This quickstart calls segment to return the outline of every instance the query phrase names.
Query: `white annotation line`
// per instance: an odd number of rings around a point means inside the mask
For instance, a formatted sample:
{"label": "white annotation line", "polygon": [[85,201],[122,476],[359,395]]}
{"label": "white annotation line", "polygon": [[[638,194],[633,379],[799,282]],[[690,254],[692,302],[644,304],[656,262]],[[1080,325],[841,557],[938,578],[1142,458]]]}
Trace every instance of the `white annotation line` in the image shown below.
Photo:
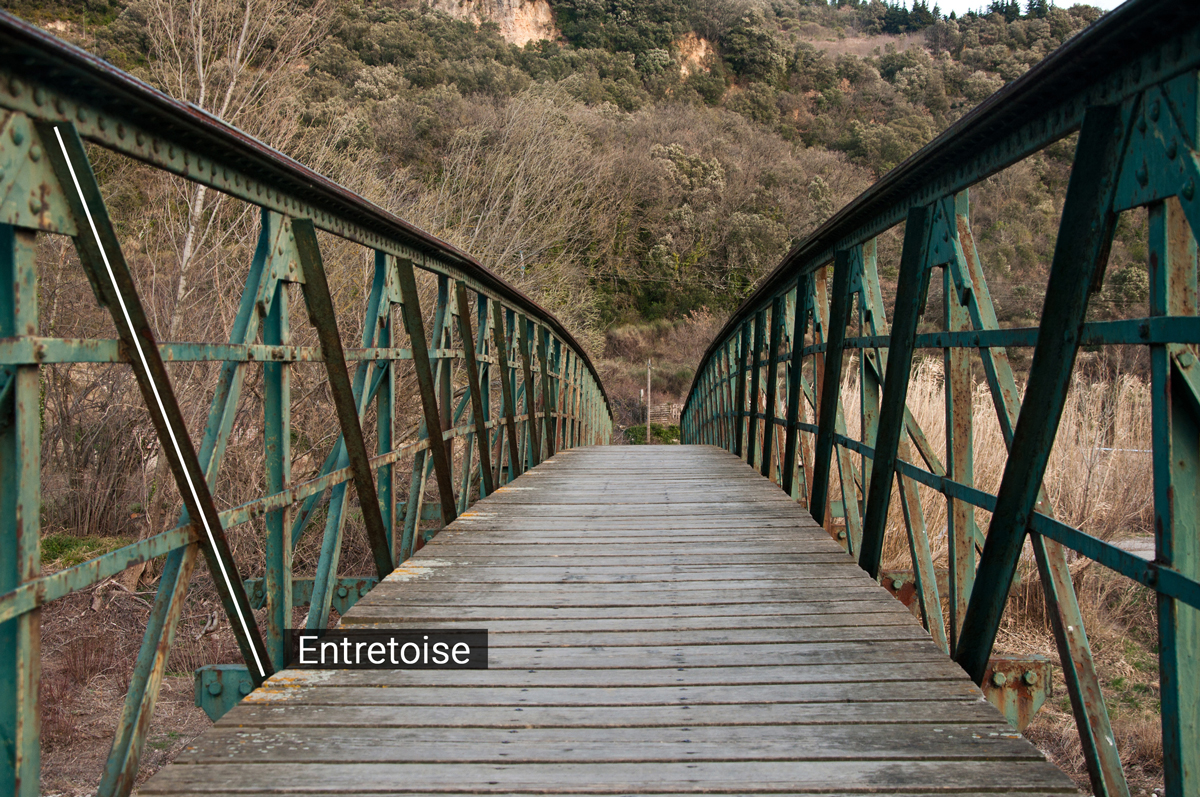
{"label": "white annotation line", "polygon": [[179,445],[175,430],[166,411],[157,385],[148,364],[140,341],[128,312],[126,304],[117,282],[107,254],[84,195],[59,128],[55,126],[54,131],[98,248],[135,348],[152,390],[160,417],[167,431],[176,455],[181,465],[191,496],[197,508],[212,551],[227,589],[261,677],[265,677],[265,670],[241,607],[235,598],[236,594],[224,561],[216,545],[214,533],[204,512],[195,486]]}

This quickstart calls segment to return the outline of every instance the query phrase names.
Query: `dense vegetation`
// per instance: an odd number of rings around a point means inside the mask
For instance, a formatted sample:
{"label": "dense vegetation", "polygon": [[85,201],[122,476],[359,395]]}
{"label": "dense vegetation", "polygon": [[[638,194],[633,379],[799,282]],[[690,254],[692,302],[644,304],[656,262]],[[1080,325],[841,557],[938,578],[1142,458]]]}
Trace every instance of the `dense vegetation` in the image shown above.
{"label": "dense vegetation", "polygon": [[[16,5],[16,10],[39,19],[73,19],[69,34],[115,63],[216,112],[473,253],[547,302],[590,339],[614,323],[679,317],[707,305],[719,314],[731,309],[798,238],[994,90],[1017,76],[1100,15],[1093,7],[1053,8],[1036,1],[1022,11],[1012,0],[992,3],[990,14],[945,19],[934,6],[803,0],[563,0],[552,4],[562,39],[517,46],[505,42],[495,24],[472,25],[415,3],[362,0],[265,3],[267,41],[244,75],[233,79],[235,102],[221,107],[222,92],[171,81],[162,65],[179,59],[163,28],[178,23],[165,0]],[[1068,142],[1000,176],[998,196],[980,196],[975,219],[1004,322],[1019,323],[1037,315],[1043,279],[1072,147]],[[1138,301],[1143,280],[1133,273],[1120,278],[1115,301]]]}

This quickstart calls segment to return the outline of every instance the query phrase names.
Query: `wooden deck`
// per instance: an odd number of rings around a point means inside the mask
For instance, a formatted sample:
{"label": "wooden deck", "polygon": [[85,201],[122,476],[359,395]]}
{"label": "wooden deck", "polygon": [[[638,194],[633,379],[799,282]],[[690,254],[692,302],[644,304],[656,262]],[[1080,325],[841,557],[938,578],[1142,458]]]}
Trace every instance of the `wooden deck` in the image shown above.
{"label": "wooden deck", "polygon": [[491,668],[485,671],[283,671],[241,703],[144,787],[140,794],[334,793],[659,794],[707,793],[1076,794],[1073,784],[1014,731],[902,606],[872,581],[806,513],[738,459],[714,447],[590,447],[561,453],[466,513],[354,607],[342,623],[405,627],[488,627]]}

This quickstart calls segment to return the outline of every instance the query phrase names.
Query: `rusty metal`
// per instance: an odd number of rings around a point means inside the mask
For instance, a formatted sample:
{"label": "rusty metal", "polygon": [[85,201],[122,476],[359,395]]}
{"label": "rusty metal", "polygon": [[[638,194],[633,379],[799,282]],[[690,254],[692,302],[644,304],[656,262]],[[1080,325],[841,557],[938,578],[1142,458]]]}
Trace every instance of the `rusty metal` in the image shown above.
{"label": "rusty metal", "polygon": [[1052,693],[1052,669],[1050,661],[1040,656],[1019,657],[1005,656],[993,656],[988,662],[981,684],[984,695],[1005,717],[1016,730],[1024,731],[1040,708]]}

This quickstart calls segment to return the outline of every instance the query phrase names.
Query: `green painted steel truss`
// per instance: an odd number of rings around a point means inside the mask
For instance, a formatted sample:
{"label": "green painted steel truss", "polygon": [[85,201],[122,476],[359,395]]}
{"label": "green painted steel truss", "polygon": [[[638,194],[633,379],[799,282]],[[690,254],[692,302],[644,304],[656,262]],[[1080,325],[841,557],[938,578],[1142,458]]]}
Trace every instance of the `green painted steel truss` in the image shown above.
{"label": "green painted steel truss", "polygon": [[[217,714],[281,665],[295,601],[308,599],[307,627],[327,627],[331,607],[348,605],[417,549],[432,530],[420,528],[423,517],[447,524],[470,505],[559,450],[609,441],[612,423],[606,395],[587,354],[556,319],[478,262],[222,123],[181,104],[9,15],[0,16],[0,451],[0,794],[39,794],[39,607],[97,583],[139,563],[163,557],[162,574],[99,793],[114,796],[130,792],[197,554],[204,554],[248,667],[230,673],[228,689],[208,670],[198,677],[198,699]],[[176,527],[45,577],[40,568],[40,369],[53,363],[127,363],[132,366],[186,505]],[[85,150],[85,141],[217,190],[260,209],[260,236],[228,342],[156,342]],[[71,237],[99,303],[112,312],[116,340],[71,340],[45,336],[39,324],[35,237],[48,234]],[[247,373],[262,368],[262,434],[266,491],[256,499],[219,512],[207,487],[217,480]],[[291,369],[302,361],[324,363],[339,437],[316,477],[299,483],[291,477]],[[362,335],[355,348],[342,345],[316,231],[322,230],[374,251],[374,269]],[[218,362],[222,364],[199,446],[188,439],[164,362]],[[266,523],[264,578],[242,583],[224,531],[261,517]],[[376,572],[345,576],[337,572],[353,483]],[[413,439],[396,440],[397,367],[407,359],[416,375],[422,420]],[[293,581],[293,557],[302,534],[323,524],[316,576]],[[292,346],[289,295],[300,294],[319,346]],[[437,282],[429,338],[418,281]],[[360,420],[374,402],[377,451],[368,452]],[[400,461],[413,463],[404,500],[396,488]],[[422,506],[435,491],[437,507]]]}
{"label": "green painted steel truss", "polygon": [[[797,245],[729,320],[701,361],[682,415],[684,442],[718,445],[739,454],[812,510],[868,572],[878,577],[890,502],[898,495],[907,536],[916,601],[928,632],[977,680],[1001,683],[988,664],[1023,545],[1031,543],[1095,795],[1129,795],[1067,563],[1068,549],[1157,591],[1165,778],[1170,797],[1200,794],[1200,328],[1195,231],[1200,229],[1200,8],[1193,2],[1140,0],[1124,4],[965,117]],[[1055,519],[1041,487],[1080,346],[1148,345],[1152,364],[1155,557],[1149,561]],[[1076,131],[1079,135],[1039,327],[1001,330],[971,230],[969,189],[987,177]],[[1086,323],[1088,299],[1100,287],[1117,216],[1136,207],[1149,209],[1149,318]],[[981,365],[1009,451],[1000,487],[994,496],[973,486],[972,367]],[[943,463],[907,405],[908,388],[916,349],[942,350],[946,432]],[[940,594],[919,490],[940,492],[947,503],[948,571]],[[886,308],[880,289],[877,236],[904,223],[895,302]],[[858,439],[848,436],[840,386],[852,366],[860,385]],[[917,334],[932,278],[943,280],[940,332]],[[1007,356],[1013,346],[1034,349],[1023,400]],[[976,524],[976,508],[992,513],[986,530]],[[906,582],[887,576],[897,593]],[[830,522],[836,509],[845,527]]]}

